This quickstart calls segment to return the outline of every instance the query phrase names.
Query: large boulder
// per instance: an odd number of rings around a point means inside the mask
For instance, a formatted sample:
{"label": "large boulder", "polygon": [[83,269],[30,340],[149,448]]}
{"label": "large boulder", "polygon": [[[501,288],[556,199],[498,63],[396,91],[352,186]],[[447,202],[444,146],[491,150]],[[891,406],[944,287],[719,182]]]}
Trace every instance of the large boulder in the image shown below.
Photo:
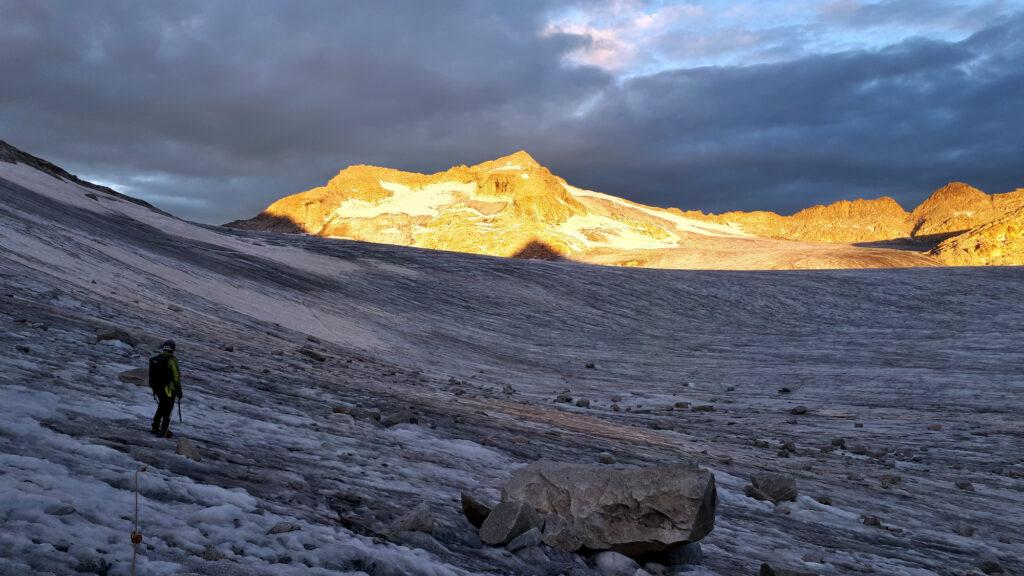
{"label": "large boulder", "polygon": [[508,501],[497,504],[484,521],[479,531],[479,537],[484,543],[494,546],[507,544],[532,528],[540,528],[543,524],[543,520],[529,503],[522,501]]}
{"label": "large boulder", "polygon": [[613,468],[606,466],[540,461],[517,470],[506,487],[505,500],[529,502],[538,512],[546,515],[545,544],[570,552],[582,547],[594,550],[613,550],[630,555],[654,553],[681,543],[699,541],[713,529],[717,498],[713,473],[704,469],[683,465],[637,468]]}

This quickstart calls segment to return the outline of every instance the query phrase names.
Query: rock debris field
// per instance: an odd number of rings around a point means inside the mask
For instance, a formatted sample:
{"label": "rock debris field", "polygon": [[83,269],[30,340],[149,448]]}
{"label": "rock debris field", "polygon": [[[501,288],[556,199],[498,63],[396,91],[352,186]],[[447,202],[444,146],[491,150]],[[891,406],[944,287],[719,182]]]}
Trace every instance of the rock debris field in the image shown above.
{"label": "rock debris field", "polygon": [[[306,237],[235,231],[186,223],[139,204],[58,178],[26,164],[0,165],[0,574],[131,574],[135,471],[140,469],[138,575],[448,574],[1016,574],[1024,569],[1024,268],[797,272],[708,272],[641,270],[494,258]],[[565,551],[551,545],[579,538],[514,503],[489,520],[515,472],[540,461],[577,465],[593,473],[695,466],[713,474],[717,498],[713,529],[698,542],[651,561],[595,527],[585,537],[617,552]],[[154,407],[143,368],[161,340],[176,339],[185,395],[172,439],[156,439],[147,432]],[[701,475],[691,505],[696,511],[708,479]]]}

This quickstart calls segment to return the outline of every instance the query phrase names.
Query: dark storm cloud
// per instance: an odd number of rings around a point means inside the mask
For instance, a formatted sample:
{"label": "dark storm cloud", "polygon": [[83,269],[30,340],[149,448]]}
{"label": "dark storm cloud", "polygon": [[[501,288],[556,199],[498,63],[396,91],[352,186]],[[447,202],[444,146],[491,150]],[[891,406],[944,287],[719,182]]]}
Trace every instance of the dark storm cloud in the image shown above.
{"label": "dark storm cloud", "polygon": [[252,215],[274,198],[321,184],[346,164],[371,163],[424,171],[477,162],[523,148],[574,183],[652,203],[720,211],[732,208],[794,209],[812,203],[862,195],[891,194],[909,204],[945,181],[960,178],[997,192],[1024,184],[1022,164],[1024,103],[1022,16],[998,21],[963,42],[911,40],[880,51],[818,55],[766,65],[681,69],[619,82],[599,69],[567,66],[563,57],[589,40],[582,36],[543,33],[550,8],[545,2],[381,2],[33,3],[0,0],[0,137],[89,177],[109,182],[186,217],[215,222]]}
{"label": "dark storm cloud", "polygon": [[[893,196],[910,208],[948,180],[963,180],[997,193],[1024,185],[1024,67],[1024,15],[1018,15],[958,43],[910,40],[882,50],[807,57],[787,62],[743,67],[712,67],[674,71],[638,78],[608,90],[577,130],[587,133],[578,156],[566,163],[562,172],[579,183],[652,203],[698,207],[709,210],[773,208],[792,211],[813,203],[858,197]],[[630,177],[636,173],[645,175],[641,182]]]}

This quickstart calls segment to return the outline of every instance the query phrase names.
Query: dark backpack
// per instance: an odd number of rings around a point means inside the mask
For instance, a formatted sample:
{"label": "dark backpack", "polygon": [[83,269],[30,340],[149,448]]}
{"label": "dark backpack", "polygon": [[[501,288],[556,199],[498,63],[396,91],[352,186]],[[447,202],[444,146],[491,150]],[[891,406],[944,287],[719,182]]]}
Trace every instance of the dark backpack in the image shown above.
{"label": "dark backpack", "polygon": [[169,355],[157,354],[149,359],[149,383],[153,393],[159,396],[166,396],[165,386],[170,382]]}

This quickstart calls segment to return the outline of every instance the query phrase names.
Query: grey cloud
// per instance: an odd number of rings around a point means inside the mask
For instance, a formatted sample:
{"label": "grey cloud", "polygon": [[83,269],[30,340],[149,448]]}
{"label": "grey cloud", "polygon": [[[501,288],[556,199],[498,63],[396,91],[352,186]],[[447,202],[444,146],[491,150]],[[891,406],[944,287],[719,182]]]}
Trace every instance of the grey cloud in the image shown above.
{"label": "grey cloud", "polygon": [[[892,195],[909,208],[947,180],[964,180],[996,193],[1024,185],[1024,165],[1017,160],[1024,149],[1024,134],[1019,130],[1024,114],[1024,72],[1012,64],[1024,58],[1024,14],[1014,18],[957,43],[913,40],[875,52],[856,52],[808,57],[788,62],[744,67],[713,67],[667,72],[630,81],[607,92],[586,122],[573,123],[572,128],[587,135],[588,149],[562,171],[589,185],[649,202],[715,210],[772,208],[791,211],[812,203],[864,196]],[[644,174],[644,180],[631,179],[629,174]]]}
{"label": "grey cloud", "polygon": [[824,4],[820,11],[824,21],[838,25],[863,28],[883,26],[940,26],[948,28],[974,31],[991,23],[993,19],[1005,13],[1007,2],[1003,0],[990,0],[982,2],[951,2],[944,0],[884,0],[876,2],[867,2],[856,0],[839,0]]}
{"label": "grey cloud", "polygon": [[[319,185],[348,163],[371,163],[427,172],[482,161],[523,147],[573,183],[655,204],[719,211],[736,208],[792,209],[845,197],[891,194],[909,205],[946,180],[963,179],[997,192],[1024,184],[1021,164],[1024,79],[1015,63],[1024,57],[1022,15],[999,20],[963,42],[910,41],[879,51],[790,57],[776,64],[675,70],[619,83],[599,69],[564,67],[562,57],[588,39],[569,35],[541,35],[550,6],[544,2],[495,3],[482,1],[341,3],[323,2],[30,3],[0,0],[0,78],[0,137],[88,177],[120,184],[182,216],[214,223],[249,216],[277,197]],[[782,54],[788,48],[782,28],[772,42]]]}

